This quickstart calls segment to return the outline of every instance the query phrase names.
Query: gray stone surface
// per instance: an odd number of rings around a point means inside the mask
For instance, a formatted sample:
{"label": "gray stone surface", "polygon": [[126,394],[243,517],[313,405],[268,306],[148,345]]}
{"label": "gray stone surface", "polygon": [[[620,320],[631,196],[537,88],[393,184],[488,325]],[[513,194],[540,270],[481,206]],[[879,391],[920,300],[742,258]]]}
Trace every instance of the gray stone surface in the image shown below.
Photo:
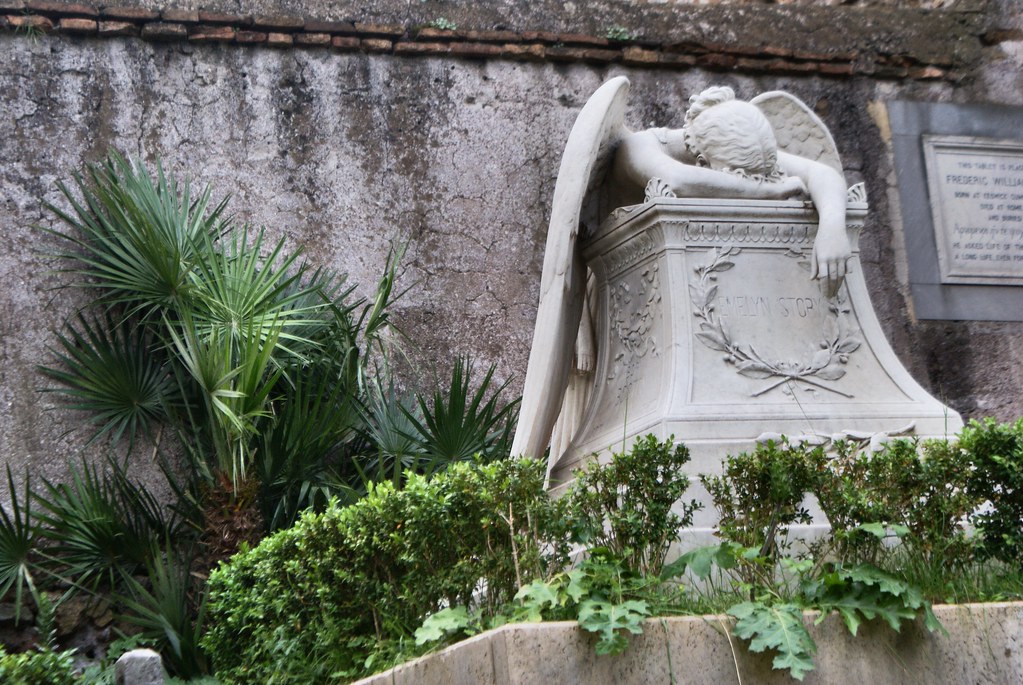
{"label": "gray stone surface", "polygon": [[[631,636],[628,649],[617,657],[595,656],[593,637],[571,622],[510,625],[488,632],[447,649],[361,681],[356,685],[535,685],[558,683],[565,685],[638,685],[675,682],[691,685],[719,685],[738,682],[762,685],[781,685],[794,682],[786,671],[772,670],[772,654],[751,654],[741,641],[728,635],[732,618],[709,616],[648,620],[641,636]],[[1023,681],[1023,607],[1017,603],[934,607],[949,635],[929,633],[920,623],[907,625],[898,634],[880,620],[862,624],[856,637],[850,636],[836,613],[812,627],[816,615],[808,614],[804,620],[818,646],[815,669],[802,681],[808,685],[861,685],[865,683],[926,683],[930,685],[974,685],[978,683],[1015,683]]]}
{"label": "gray stone surface", "polygon": [[115,664],[115,685],[163,685],[165,681],[164,672],[160,655],[155,651],[148,649],[137,649],[124,653]]}
{"label": "gray stone surface", "polygon": [[[947,36],[927,43],[970,69],[959,83],[648,70],[582,65],[337,54],[325,49],[293,51],[205,44],[147,43],[132,38],[102,39],[0,33],[0,188],[0,405],[0,458],[18,473],[29,463],[38,475],[59,479],[82,444],[82,416],[53,410],[57,397],[37,392],[43,383],[34,366],[46,362],[54,331],[82,303],[38,252],[46,244],[32,224],[47,223],[40,201],[58,201],[53,183],[114,147],[152,162],[159,155],[168,168],[214,185],[218,197],[230,192],[235,215],[306,247],[309,260],[348,272],[367,289],[381,270],[391,238],[410,241],[399,287],[417,284],[397,307],[397,320],[415,341],[412,352],[426,380],[435,361],[443,371],[453,354],[472,353],[482,365],[498,362],[497,378],[520,390],[533,323],[546,223],[560,152],[575,116],[591,92],[611,75],[627,74],[634,85],[626,120],[633,127],[680,125],[687,97],[711,83],[730,85],[741,98],[777,88],[791,91],[812,107],[835,133],[850,183],[866,180],[873,209],[861,236],[861,265],[885,334],[914,377],[965,415],[1015,418],[1023,408],[1018,389],[1023,383],[1023,330],[1019,325],[977,322],[916,322],[909,303],[896,185],[882,103],[895,100],[1023,103],[1023,44],[1014,32],[1023,24],[1017,3],[1001,0],[996,13],[893,14],[895,24],[916,16],[933,36]],[[841,27],[793,7],[777,9],[804,33],[844,40],[847,33],[881,36],[862,49],[894,49],[897,34],[884,29],[884,14],[853,13],[865,23]],[[757,43],[776,23],[752,29],[747,9],[734,5],[712,22],[672,22],[673,29],[743,45]],[[514,20],[515,29],[586,30],[582,5],[563,8],[563,19],[547,25],[531,4]],[[371,21],[407,16],[395,6],[326,5],[309,10],[321,18],[344,14]],[[251,13],[293,13],[310,9],[299,3],[224,2],[220,10]],[[414,9],[443,17],[449,6],[413,3]],[[479,11],[511,14],[512,3],[489,3]],[[979,32],[1003,31],[982,47]],[[618,23],[593,11],[590,21]],[[661,29],[653,14],[643,26]],[[501,18],[477,25],[495,29]],[[935,27],[955,24],[943,35]]]}

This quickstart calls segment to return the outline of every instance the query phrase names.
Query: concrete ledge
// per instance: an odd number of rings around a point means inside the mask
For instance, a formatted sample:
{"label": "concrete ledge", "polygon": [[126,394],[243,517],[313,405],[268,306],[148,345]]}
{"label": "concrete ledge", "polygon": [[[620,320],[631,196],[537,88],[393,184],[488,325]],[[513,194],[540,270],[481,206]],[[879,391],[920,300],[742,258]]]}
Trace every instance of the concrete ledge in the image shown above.
{"label": "concrete ledge", "polygon": [[[601,685],[645,685],[649,683],[684,683],[688,685],[726,685],[739,682],[761,685],[788,685],[794,682],[785,671],[774,671],[771,666],[772,655],[750,654],[744,644],[728,635],[731,618],[718,616],[649,619],[642,635],[631,638],[629,650],[617,657],[596,657],[593,637],[571,622],[508,625],[480,635],[436,653],[362,680],[357,685]],[[899,634],[879,620],[862,625],[858,637],[849,635],[837,614],[828,617],[820,626],[811,626],[817,615],[807,614],[806,621],[818,646],[816,669],[805,677],[805,684],[832,685],[874,683],[925,683],[929,685],[966,685],[1023,682],[1023,602],[937,606],[934,611],[950,635],[931,634],[919,623],[905,626]]]}

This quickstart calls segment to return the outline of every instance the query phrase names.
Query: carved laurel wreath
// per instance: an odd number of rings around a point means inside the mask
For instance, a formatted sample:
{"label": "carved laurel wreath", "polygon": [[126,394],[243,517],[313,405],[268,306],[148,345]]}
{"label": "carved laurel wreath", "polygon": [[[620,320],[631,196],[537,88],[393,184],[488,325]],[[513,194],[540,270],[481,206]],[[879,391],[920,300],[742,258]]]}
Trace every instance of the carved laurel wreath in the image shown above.
{"label": "carved laurel wreath", "polygon": [[[724,361],[735,366],[740,375],[757,379],[776,379],[750,395],[756,398],[792,380],[849,398],[853,396],[823,382],[837,381],[845,375],[849,355],[861,346],[861,341],[849,333],[849,309],[842,293],[828,299],[828,315],[819,347],[807,360],[768,360],[758,353],[753,346],[735,341],[714,305],[718,292],[717,275],[734,267],[734,263],[729,257],[739,254],[740,248],[727,245],[711,250],[709,263],[695,267],[696,279],[689,286],[695,315],[700,322],[696,335],[706,347],[725,353]],[[803,257],[801,252],[793,252],[790,256]]]}

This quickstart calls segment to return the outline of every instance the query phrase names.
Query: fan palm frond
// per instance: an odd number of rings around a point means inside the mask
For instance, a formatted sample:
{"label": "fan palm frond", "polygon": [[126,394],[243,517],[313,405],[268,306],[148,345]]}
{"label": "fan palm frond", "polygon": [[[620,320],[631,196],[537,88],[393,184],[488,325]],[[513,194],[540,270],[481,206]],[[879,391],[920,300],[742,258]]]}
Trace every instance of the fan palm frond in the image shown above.
{"label": "fan palm frond", "polygon": [[71,208],[69,212],[51,203],[44,206],[70,230],[44,229],[66,245],[56,251],[55,256],[67,258],[69,265],[63,270],[81,277],[80,285],[99,290],[101,300],[108,303],[124,303],[127,315],[140,311],[145,318],[152,309],[178,306],[190,286],[188,276],[199,256],[196,251],[204,246],[202,238],[212,238],[224,232],[226,200],[211,208],[211,190],[206,186],[195,198],[187,181],[180,185],[165,174],[158,161],[155,180],[143,166],[112,152],[104,162],[89,165],[84,175],[74,174],[74,189],[58,182],[58,188]]}
{"label": "fan palm frond", "polygon": [[125,433],[132,444],[140,431],[148,432],[164,417],[163,404],[171,389],[165,355],[161,353],[160,345],[144,327],[116,326],[111,319],[90,321],[83,315],[79,315],[77,327],[70,323],[58,338],[61,350],[51,350],[59,365],[51,367],[41,366],[40,371],[60,386],[46,390],[63,394],[66,408],[91,412],[90,422],[97,426],[91,442],[109,434],[116,443]]}

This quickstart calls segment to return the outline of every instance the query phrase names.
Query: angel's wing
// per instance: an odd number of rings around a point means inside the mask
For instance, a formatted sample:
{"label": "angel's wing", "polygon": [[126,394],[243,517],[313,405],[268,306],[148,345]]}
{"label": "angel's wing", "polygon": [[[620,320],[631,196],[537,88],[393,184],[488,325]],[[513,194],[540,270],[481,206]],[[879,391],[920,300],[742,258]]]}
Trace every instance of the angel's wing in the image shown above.
{"label": "angel's wing", "polygon": [[603,84],[586,103],[577,118],[565,147],[555,188],[540,287],[540,298],[518,422],[512,447],[512,454],[540,458],[545,451],[560,410],[573,359],[573,349],[581,314],[585,284],[585,267],[576,245],[582,212],[594,186],[603,176],[611,151],[622,135],[629,80],[618,76]]}
{"label": "angel's wing", "polygon": [[843,169],[836,145],[828,129],[821,119],[803,102],[789,93],[782,91],[770,91],[754,97],[750,102],[761,110],[772,125],[779,148],[787,153],[826,164],[843,174]]}

